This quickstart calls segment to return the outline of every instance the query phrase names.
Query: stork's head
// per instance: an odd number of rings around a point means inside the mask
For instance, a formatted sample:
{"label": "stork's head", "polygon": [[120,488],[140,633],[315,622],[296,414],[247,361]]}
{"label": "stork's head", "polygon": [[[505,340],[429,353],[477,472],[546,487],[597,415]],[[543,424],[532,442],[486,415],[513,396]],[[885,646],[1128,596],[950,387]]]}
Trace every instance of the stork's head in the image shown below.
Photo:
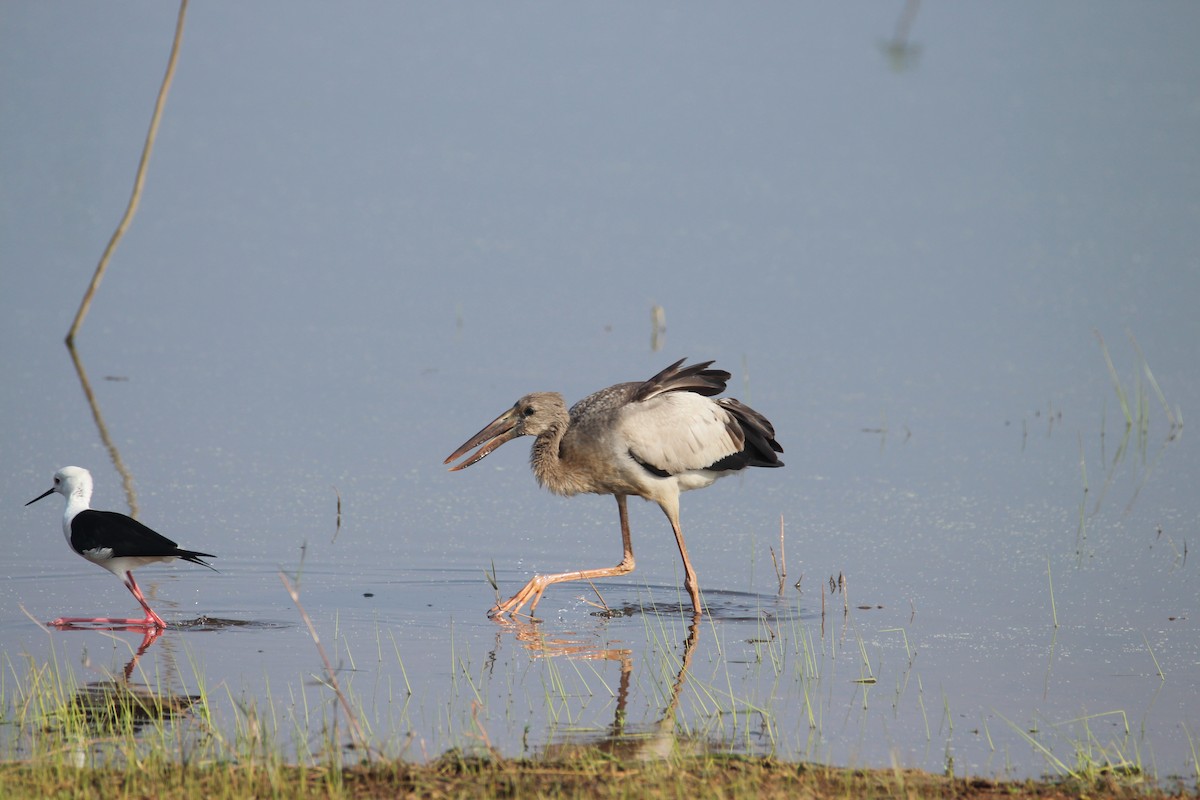
{"label": "stork's head", "polygon": [[448,464],[458,459],[474,447],[482,445],[478,451],[461,463],[451,467],[451,471],[457,471],[478,462],[503,444],[515,438],[527,435],[538,436],[564,420],[566,414],[564,401],[560,393],[538,392],[523,396],[511,407],[486,426],[462,445],[443,462]]}

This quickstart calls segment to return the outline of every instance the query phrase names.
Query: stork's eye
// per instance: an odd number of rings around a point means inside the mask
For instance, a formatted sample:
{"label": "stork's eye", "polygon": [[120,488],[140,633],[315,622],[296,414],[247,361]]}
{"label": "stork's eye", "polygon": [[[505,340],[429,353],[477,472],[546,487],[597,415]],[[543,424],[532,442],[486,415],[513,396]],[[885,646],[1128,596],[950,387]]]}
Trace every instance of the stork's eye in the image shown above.
{"label": "stork's eye", "polygon": [[522,412],[522,416],[526,417],[526,418],[531,416],[535,414],[535,409],[531,406],[525,408]]}

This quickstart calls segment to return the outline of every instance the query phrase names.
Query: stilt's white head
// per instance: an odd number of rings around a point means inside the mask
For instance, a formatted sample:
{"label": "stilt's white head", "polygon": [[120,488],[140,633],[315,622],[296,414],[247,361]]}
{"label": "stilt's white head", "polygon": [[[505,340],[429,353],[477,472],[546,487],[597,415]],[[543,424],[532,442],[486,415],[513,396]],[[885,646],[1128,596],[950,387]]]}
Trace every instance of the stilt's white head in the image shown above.
{"label": "stilt's white head", "polygon": [[87,469],[75,466],[68,466],[60,469],[54,474],[53,485],[50,489],[27,503],[29,505],[42,499],[52,493],[59,493],[66,497],[68,504],[81,502],[86,506],[90,501],[93,489],[92,477]]}

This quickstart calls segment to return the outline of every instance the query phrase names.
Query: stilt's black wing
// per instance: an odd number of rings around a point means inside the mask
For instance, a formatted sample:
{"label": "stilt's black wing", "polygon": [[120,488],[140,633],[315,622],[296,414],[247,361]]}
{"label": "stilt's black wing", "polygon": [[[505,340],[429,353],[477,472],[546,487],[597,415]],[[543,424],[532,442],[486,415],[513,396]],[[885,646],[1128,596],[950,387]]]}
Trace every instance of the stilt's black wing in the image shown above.
{"label": "stilt's black wing", "polygon": [[87,509],[76,515],[71,524],[71,545],[78,553],[98,549],[110,549],[113,557],[175,557],[209,567],[201,558],[216,558],[210,554],[180,549],[175,542],[160,534],[131,517],[116,512]]}

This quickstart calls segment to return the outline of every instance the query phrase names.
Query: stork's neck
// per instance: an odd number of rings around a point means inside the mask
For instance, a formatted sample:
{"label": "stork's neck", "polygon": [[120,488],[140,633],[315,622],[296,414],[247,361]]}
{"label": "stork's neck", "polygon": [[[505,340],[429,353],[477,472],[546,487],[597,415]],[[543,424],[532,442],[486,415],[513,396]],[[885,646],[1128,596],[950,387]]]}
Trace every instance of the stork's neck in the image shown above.
{"label": "stork's neck", "polygon": [[540,485],[558,494],[575,494],[581,491],[577,486],[569,467],[563,460],[561,454],[561,444],[569,426],[569,421],[564,413],[562,420],[557,420],[547,429],[537,436],[531,449],[531,465],[536,478]]}

